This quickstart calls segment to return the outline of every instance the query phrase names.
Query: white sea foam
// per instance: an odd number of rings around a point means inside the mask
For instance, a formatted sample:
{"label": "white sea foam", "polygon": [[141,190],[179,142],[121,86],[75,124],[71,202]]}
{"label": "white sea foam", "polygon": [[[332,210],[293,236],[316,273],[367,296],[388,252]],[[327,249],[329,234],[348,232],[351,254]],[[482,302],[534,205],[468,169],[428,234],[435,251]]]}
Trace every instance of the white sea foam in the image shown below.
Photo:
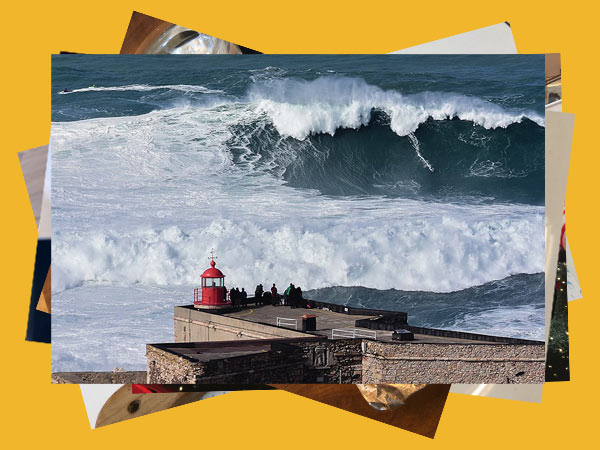
{"label": "white sea foam", "polygon": [[127,370],[146,370],[145,347],[147,343],[172,341],[173,337],[172,315],[174,306],[187,302],[194,291],[190,287],[169,289],[139,285],[127,287],[89,285],[53,295],[52,341],[52,371],[110,371],[117,367],[121,367]]}
{"label": "white sea foam", "polygon": [[543,341],[545,336],[545,317],[543,313],[543,307],[532,305],[522,305],[514,308],[508,308],[496,307],[483,311],[468,313],[450,325],[447,329],[459,331],[469,331],[477,333],[499,336],[517,336],[521,338]]}
{"label": "white sea foam", "polygon": [[431,172],[435,172],[433,167],[422,155],[420,149],[420,144],[418,140],[415,135],[412,133],[408,135],[408,137],[417,155],[422,162],[425,167]]}
{"label": "white sea foam", "polygon": [[544,118],[531,111],[511,111],[488,101],[459,94],[439,92],[425,92],[417,94],[404,95],[396,91],[385,91],[378,87],[367,84],[364,80],[356,78],[336,77],[320,77],[311,81],[291,79],[277,79],[251,85],[248,97],[257,106],[258,110],[268,115],[280,134],[302,140],[311,134],[321,133],[334,134],[338,128],[351,128],[355,129],[368,124],[374,109],[384,111],[390,118],[390,128],[401,137],[415,132],[420,125],[429,119],[437,120],[458,119],[472,122],[487,129],[504,128],[514,123],[519,123],[527,118],[544,127]]}
{"label": "white sea foam", "polygon": [[516,273],[535,273],[543,270],[544,254],[543,215],[521,218],[480,220],[455,217],[408,220],[395,222],[379,221],[368,226],[358,227],[327,221],[319,228],[302,226],[293,222],[278,224],[247,221],[215,220],[198,229],[185,232],[177,227],[160,230],[141,230],[133,232],[94,232],[82,234],[57,234],[53,241],[53,291],[58,292],[90,282],[129,285],[143,284],[164,286],[197,284],[206,265],[206,256],[213,246],[219,253],[219,265],[227,275],[227,282],[250,290],[259,283],[277,283],[285,286],[291,281],[307,289],[331,286],[362,286],[381,289],[419,290],[445,292],[462,289]]}
{"label": "white sea foam", "polygon": [[149,91],[165,89],[185,92],[208,93],[224,93],[220,90],[211,89],[198,85],[187,85],[183,84],[173,85],[158,85],[136,84],[131,85],[117,86],[92,86],[85,88],[74,89],[67,92],[60,91],[59,94],[65,95],[77,93],[88,92],[115,91]]}

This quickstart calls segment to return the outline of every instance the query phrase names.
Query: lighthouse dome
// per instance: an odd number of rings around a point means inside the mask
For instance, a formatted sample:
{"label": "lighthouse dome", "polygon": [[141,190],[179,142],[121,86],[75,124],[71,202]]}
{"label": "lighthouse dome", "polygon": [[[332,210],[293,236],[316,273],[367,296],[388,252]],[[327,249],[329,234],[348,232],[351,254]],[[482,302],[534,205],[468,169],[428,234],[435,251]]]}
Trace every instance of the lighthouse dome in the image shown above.
{"label": "lighthouse dome", "polygon": [[212,259],[210,263],[211,267],[206,270],[205,270],[201,276],[203,278],[224,278],[225,276],[220,270],[215,267],[215,261],[213,260]]}

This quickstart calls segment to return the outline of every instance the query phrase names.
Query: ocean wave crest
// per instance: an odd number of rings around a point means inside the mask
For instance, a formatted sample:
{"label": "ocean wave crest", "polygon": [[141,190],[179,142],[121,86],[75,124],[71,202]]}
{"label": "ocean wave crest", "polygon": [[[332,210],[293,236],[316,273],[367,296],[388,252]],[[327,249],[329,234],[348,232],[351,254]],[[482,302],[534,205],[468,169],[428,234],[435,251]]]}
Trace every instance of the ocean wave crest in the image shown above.
{"label": "ocean wave crest", "polygon": [[184,84],[170,85],[158,85],[136,84],[131,85],[117,86],[92,86],[85,88],[74,89],[66,92],[64,91],[59,92],[59,94],[65,95],[77,93],[88,92],[117,91],[143,91],[166,90],[170,90],[186,92],[203,93],[223,93],[224,91],[220,90],[210,89],[200,85],[188,85]]}
{"label": "ocean wave crest", "polygon": [[363,79],[332,76],[328,76],[309,81],[297,79],[273,79],[251,85],[248,94],[248,99],[257,105],[257,110],[268,116],[280,134],[302,140],[313,134],[323,133],[334,135],[337,129],[344,128],[354,129],[368,125],[373,110],[381,110],[389,116],[391,129],[399,136],[408,136],[429,119],[438,120],[448,120],[456,118],[465,121],[469,121],[486,129],[504,128],[527,119],[544,126],[544,118],[532,111],[511,111],[491,102],[478,98],[459,94],[439,92],[427,92],[405,95],[393,90],[387,91],[367,83]]}

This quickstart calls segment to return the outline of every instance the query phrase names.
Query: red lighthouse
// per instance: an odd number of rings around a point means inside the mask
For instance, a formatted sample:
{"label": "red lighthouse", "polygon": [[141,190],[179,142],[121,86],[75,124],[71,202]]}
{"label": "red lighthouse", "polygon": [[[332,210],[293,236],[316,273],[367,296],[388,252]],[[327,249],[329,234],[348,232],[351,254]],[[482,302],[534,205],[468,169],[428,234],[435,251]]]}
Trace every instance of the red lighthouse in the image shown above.
{"label": "red lighthouse", "polygon": [[211,252],[210,263],[211,267],[204,271],[201,277],[201,298],[199,298],[198,288],[194,289],[194,305],[196,308],[207,309],[216,309],[229,307],[231,305],[227,301],[226,289],[224,283],[225,276],[220,270],[215,267],[215,258],[212,250]]}

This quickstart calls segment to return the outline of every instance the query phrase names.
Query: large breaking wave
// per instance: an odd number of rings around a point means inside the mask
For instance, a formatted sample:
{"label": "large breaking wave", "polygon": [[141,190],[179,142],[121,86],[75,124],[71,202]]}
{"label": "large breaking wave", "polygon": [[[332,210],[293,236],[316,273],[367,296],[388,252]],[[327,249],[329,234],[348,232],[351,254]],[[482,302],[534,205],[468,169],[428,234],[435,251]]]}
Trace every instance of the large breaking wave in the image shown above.
{"label": "large breaking wave", "polygon": [[337,77],[322,77],[312,81],[278,79],[252,84],[247,95],[247,104],[257,113],[252,121],[243,121],[231,128],[234,135],[229,144],[235,161],[243,164],[251,161],[253,166],[267,169],[286,180],[291,186],[316,189],[327,195],[384,195],[414,198],[480,195],[499,200],[543,204],[544,156],[544,119],[533,111],[511,110],[478,98],[443,92],[428,92],[406,95],[369,85],[360,79]]}
{"label": "large breaking wave", "polygon": [[281,136],[270,121],[256,121],[232,127],[233,136],[227,143],[235,164],[269,172],[295,187],[317,189],[326,195],[380,195],[408,198],[431,198],[449,200],[463,196],[478,196],[496,200],[542,205],[544,201],[544,166],[543,139],[544,129],[531,122],[512,126],[508,129],[490,130],[457,120],[441,122],[429,120],[422,125],[417,132],[401,138],[391,131],[385,113],[374,112],[369,123],[356,130],[337,130],[335,137],[325,134],[311,135],[303,140]]}
{"label": "large breaking wave", "polygon": [[[137,133],[133,123],[154,124],[156,131],[171,125],[181,127],[184,135],[175,137],[183,145],[194,145],[209,132],[230,138],[220,144],[242,170],[267,171],[294,187],[316,189],[327,195],[379,195],[421,198],[447,199],[458,196],[482,196],[495,200],[543,204],[544,153],[542,147],[544,118],[529,110],[509,109],[487,100],[453,93],[428,92],[406,95],[367,84],[363,79],[329,76],[309,81],[288,78],[261,80],[251,84],[244,95],[237,97],[220,95],[223,91],[195,85],[134,85],[81,88],[71,92],[150,92],[142,99],[147,108],[165,101],[164,92],[184,93],[185,97],[167,101],[168,108],[126,118],[130,133]],[[113,128],[122,128],[118,122],[104,119]],[[194,125],[197,135],[187,129]],[[94,109],[97,105],[93,102],[86,107]]]}
{"label": "large breaking wave", "polygon": [[[104,123],[113,130],[136,134],[150,126],[154,127],[153,139],[157,138],[159,130],[167,130],[178,145],[195,146],[197,142],[206,143],[207,134],[214,133],[216,138],[228,138],[218,144],[238,168],[270,172],[293,187],[315,189],[326,195],[378,195],[449,200],[458,196],[479,196],[494,200],[543,204],[544,154],[543,149],[544,117],[523,108],[511,109],[481,98],[445,92],[424,92],[406,95],[394,90],[384,90],[361,79],[336,76],[323,76],[311,81],[289,78],[260,80],[250,84],[245,93],[237,97],[225,94],[220,90],[198,85],[147,85],[103,86],[75,89],[72,93],[99,92],[117,95],[142,92],[144,96],[135,100],[143,112],[150,108],[151,112],[112,121],[108,118],[93,119]],[[103,111],[90,96],[78,104],[86,113]],[[104,103],[129,111],[131,100],[118,97]],[[170,91],[184,96],[166,100],[165,93]]]}
{"label": "large breaking wave", "polygon": [[390,117],[390,127],[398,136],[406,136],[416,131],[418,127],[429,119],[440,120],[458,119],[471,122],[486,129],[504,128],[527,119],[544,126],[544,118],[532,111],[513,111],[507,110],[496,104],[477,98],[458,94],[439,92],[426,92],[409,95],[404,95],[396,91],[386,91],[368,84],[363,79],[342,77],[321,77],[311,81],[291,79],[276,79],[254,84],[250,87],[248,96],[251,101],[257,103],[258,110],[267,113],[280,134],[298,139],[304,139],[311,134],[322,133],[334,135],[338,128],[356,128],[369,124],[373,110],[382,110]]}

